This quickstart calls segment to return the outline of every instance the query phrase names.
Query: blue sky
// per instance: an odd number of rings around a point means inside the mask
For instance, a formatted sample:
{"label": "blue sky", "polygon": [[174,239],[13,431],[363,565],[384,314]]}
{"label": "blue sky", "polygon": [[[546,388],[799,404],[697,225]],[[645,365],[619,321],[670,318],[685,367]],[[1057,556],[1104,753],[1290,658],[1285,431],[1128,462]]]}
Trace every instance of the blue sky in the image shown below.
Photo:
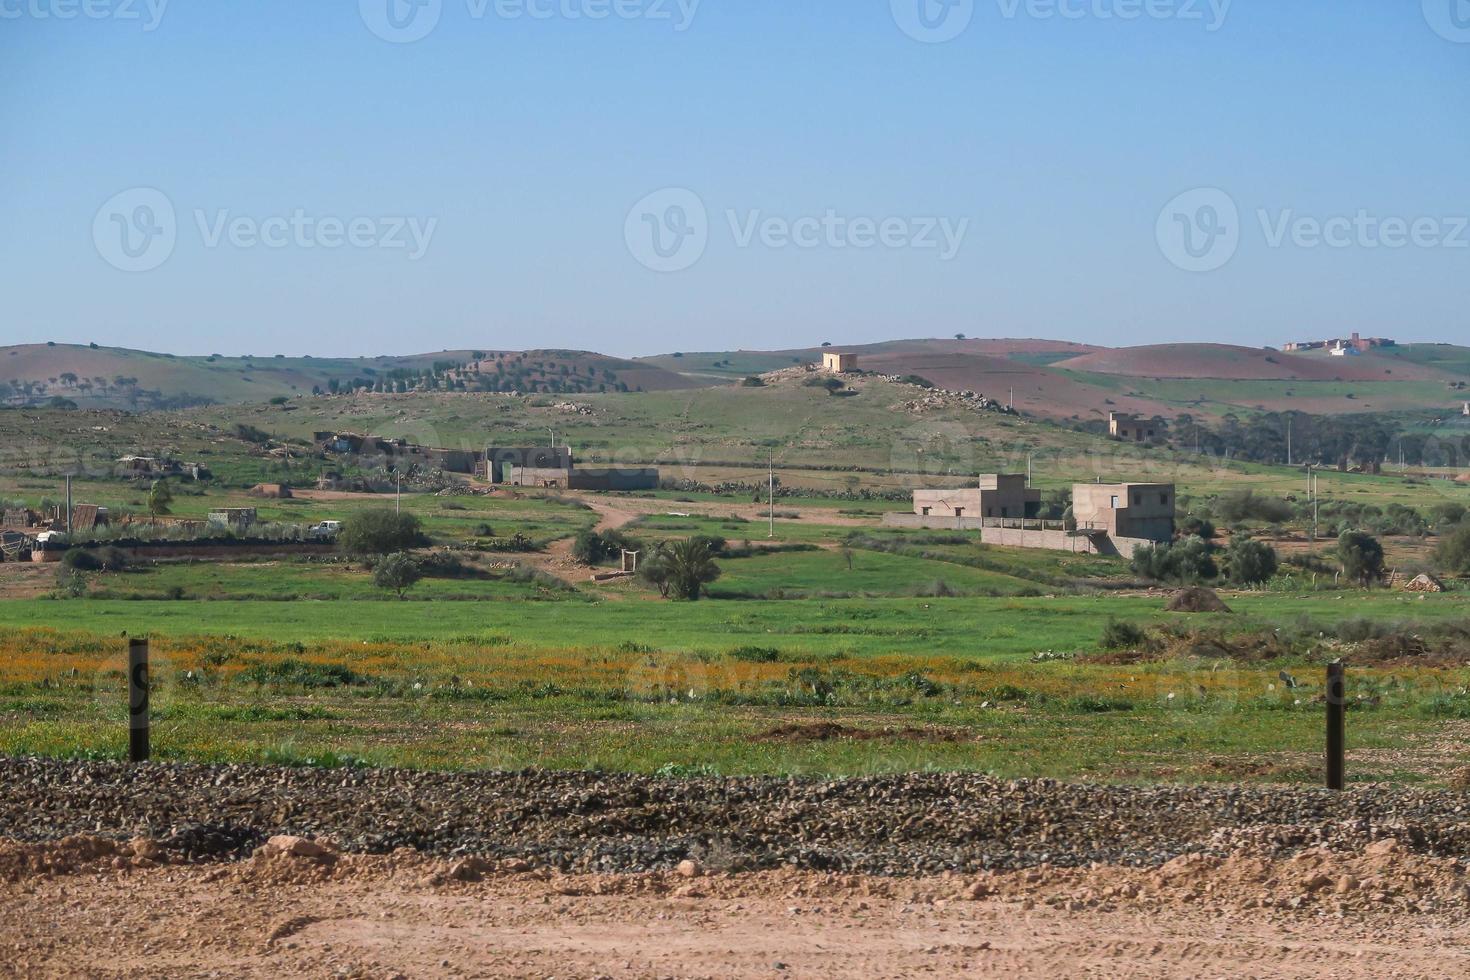
{"label": "blue sky", "polygon": [[608,0],[429,0],[421,10],[390,0],[227,3],[176,0],[14,0],[0,0],[0,265],[4,278],[0,344],[54,340],[203,353],[369,354],[474,347],[575,347],[632,355],[677,350],[780,347],[918,336],[1040,336],[1118,344],[1205,340],[1255,345],[1354,331],[1409,339],[1464,341],[1470,248],[1470,0],[958,0]]}

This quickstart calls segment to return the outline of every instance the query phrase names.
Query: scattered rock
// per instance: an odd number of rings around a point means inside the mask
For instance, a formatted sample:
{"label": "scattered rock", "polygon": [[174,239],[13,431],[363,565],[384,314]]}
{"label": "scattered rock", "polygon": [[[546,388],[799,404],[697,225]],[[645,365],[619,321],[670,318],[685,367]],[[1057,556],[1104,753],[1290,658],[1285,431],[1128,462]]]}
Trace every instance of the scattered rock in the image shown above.
{"label": "scattered rock", "polygon": [[336,860],[337,856],[335,852],[321,843],[298,836],[290,835],[278,835],[270,838],[261,850],[265,856],[286,855],[292,857],[312,860],[325,863]]}

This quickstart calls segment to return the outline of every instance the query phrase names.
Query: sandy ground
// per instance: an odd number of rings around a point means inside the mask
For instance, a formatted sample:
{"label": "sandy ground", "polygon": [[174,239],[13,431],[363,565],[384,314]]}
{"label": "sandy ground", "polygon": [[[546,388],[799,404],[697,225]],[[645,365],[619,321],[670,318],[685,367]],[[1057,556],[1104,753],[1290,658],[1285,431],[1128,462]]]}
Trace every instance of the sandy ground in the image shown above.
{"label": "sandy ground", "polygon": [[[1041,870],[981,878],[892,879],[789,871],[741,875],[704,874],[703,869],[621,876],[563,876],[543,869],[457,865],[405,851],[382,857],[301,856],[267,847],[253,859],[229,865],[154,866],[146,859],[92,853],[89,859],[22,871],[0,859],[0,976],[187,977],[274,977],[881,977],[986,975],[1194,977],[1252,976],[1439,977],[1470,974],[1470,921],[1462,897],[1445,902],[1446,865],[1407,855],[1352,860],[1310,855],[1282,861],[1180,859],[1161,869]],[[1340,876],[1321,884],[1323,867],[1356,873],[1346,894]],[[1418,879],[1428,899],[1409,894]]]}

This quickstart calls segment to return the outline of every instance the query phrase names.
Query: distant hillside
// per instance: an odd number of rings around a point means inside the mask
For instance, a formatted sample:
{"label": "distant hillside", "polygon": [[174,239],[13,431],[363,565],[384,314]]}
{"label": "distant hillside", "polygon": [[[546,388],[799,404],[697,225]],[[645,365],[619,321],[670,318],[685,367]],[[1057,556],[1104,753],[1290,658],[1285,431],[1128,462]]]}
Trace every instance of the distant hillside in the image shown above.
{"label": "distant hillside", "polygon": [[825,349],[857,353],[860,369],[896,376],[916,375],[944,388],[975,391],[1033,416],[1067,422],[1101,422],[1110,411],[1217,419],[1227,414],[1294,410],[1326,415],[1419,411],[1432,418],[1458,412],[1470,391],[1470,347],[1407,344],[1352,357],[1333,357],[1322,351],[1295,353],[1217,344],[1177,344],[1115,349],[1044,339],[934,338],[768,351],[684,352],[634,359],[570,350],[462,350],[364,358],[178,356],[125,349],[45,344],[0,348],[0,404],[34,406],[60,399],[83,408],[148,410],[213,404],[234,405],[361,391],[398,394],[472,392],[573,395],[674,391],[738,384],[745,377],[817,362]]}
{"label": "distant hillside", "polygon": [[[859,355],[858,368],[901,376],[915,374],[945,388],[972,390],[1006,403],[1014,396],[1015,408],[1030,415],[1070,422],[1103,421],[1112,410],[1173,418],[1186,413],[1205,419],[1252,412],[1295,411],[1328,415],[1374,412],[1421,412],[1437,416],[1461,406],[1470,377],[1470,349],[1443,345],[1404,345],[1359,356],[1333,357],[1324,351],[1290,354],[1269,349],[1213,344],[1176,344],[1117,349],[1038,339],[942,339],[833,346]],[[645,362],[705,380],[728,380],[819,360],[824,347],[765,352],[753,351],[686,353],[647,358]]]}
{"label": "distant hillside", "polygon": [[37,405],[61,398],[83,407],[149,409],[262,402],[277,398],[362,389],[402,392],[415,391],[480,390],[570,394],[605,391],[648,391],[695,387],[703,383],[649,364],[584,352],[562,351],[491,352],[470,350],[368,358],[179,356],[118,348],[41,344],[0,348],[0,404]]}
{"label": "distant hillside", "polygon": [[640,358],[641,362],[694,377],[734,380],[799,364],[817,362],[824,350],[839,350],[861,355],[914,355],[955,354],[1006,357],[1030,363],[1043,364],[1097,351],[1103,348],[1069,342],[1034,339],[977,339],[942,338],[898,340],[871,344],[820,346],[773,351],[683,352]]}
{"label": "distant hillside", "polygon": [[1172,344],[1103,350],[1057,362],[1053,366],[1069,370],[1135,377],[1185,379],[1353,381],[1411,380],[1450,380],[1450,375],[1433,367],[1393,359],[1376,352],[1356,356],[1334,357],[1324,351],[1300,354],[1216,344]]}

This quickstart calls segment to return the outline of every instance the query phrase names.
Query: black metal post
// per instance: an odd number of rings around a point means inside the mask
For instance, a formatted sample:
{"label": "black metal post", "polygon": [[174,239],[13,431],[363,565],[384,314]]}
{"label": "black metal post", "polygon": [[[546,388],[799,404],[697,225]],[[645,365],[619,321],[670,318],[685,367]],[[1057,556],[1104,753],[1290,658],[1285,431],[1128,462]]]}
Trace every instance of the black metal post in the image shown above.
{"label": "black metal post", "polygon": [[1345,712],[1346,706],[1344,665],[1340,659],[1327,665],[1326,706],[1326,787],[1331,790],[1343,790],[1345,786]]}
{"label": "black metal post", "polygon": [[149,648],[147,638],[130,638],[128,662],[129,710],[129,761],[136,763],[149,761],[150,753],[149,708]]}

